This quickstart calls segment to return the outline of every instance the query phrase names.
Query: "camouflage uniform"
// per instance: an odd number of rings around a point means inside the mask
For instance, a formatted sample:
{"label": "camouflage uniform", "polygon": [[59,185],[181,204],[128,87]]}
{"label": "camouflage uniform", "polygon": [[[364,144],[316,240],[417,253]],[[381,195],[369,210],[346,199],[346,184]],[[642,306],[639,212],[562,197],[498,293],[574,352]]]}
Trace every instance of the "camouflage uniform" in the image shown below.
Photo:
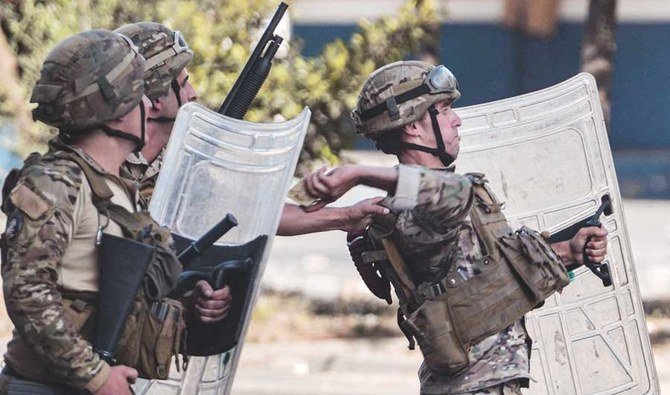
{"label": "camouflage uniform", "polygon": [[[447,275],[448,268],[455,268],[459,276],[466,280],[479,273],[483,255],[481,246],[472,224],[470,213],[474,192],[469,178],[446,170],[431,170],[417,166],[399,165],[396,193],[386,198],[382,204],[391,209],[391,214],[375,220],[376,224],[393,243],[406,263],[414,285],[437,283]],[[417,61],[401,61],[384,66],[371,74],[362,89],[352,116],[357,132],[363,134],[385,152],[397,155],[404,150],[414,150],[426,152],[438,158],[446,168],[456,159],[447,152],[437,117],[438,112],[435,106],[439,103],[450,105],[461,96],[456,78],[447,68]],[[518,393],[520,384],[525,385],[529,376],[529,340],[522,318],[496,334],[489,336],[466,348],[467,367],[453,374],[438,373],[428,368],[425,361],[419,371],[422,394],[457,394],[478,393],[503,394]],[[423,118],[428,112],[430,116],[435,140],[435,147],[412,144],[400,138],[404,126]],[[388,281],[382,276],[362,276],[370,289],[381,289],[379,282]]]}
{"label": "camouflage uniform", "polygon": [[[394,222],[391,238],[407,262],[420,261],[423,265],[409,265],[413,279],[417,284],[431,282],[440,277],[439,270],[444,267],[444,257],[453,257],[450,265],[455,265],[460,276],[467,279],[478,273],[478,267],[474,264],[482,255],[478,239],[474,231],[468,215],[472,197],[471,184],[467,177],[444,171],[431,170],[413,166],[421,171],[407,171],[408,166],[400,164],[397,192],[394,196],[387,197],[382,204],[391,209],[391,217]],[[522,321],[517,321],[505,330],[487,338],[472,346],[468,351],[469,366],[466,370],[452,376],[441,375],[431,371],[423,363],[419,371],[422,394],[445,394],[474,392],[510,381],[529,378],[529,341]],[[387,222],[388,218],[380,220]]]}
{"label": "camouflage uniform", "polygon": [[[91,234],[91,226],[72,220],[79,215],[75,211],[85,177],[78,165],[69,160],[47,155],[34,165],[26,169],[8,197],[16,208],[13,213],[8,213],[8,226],[3,237],[7,245],[6,256],[2,265],[3,289],[8,313],[15,326],[12,339],[8,345],[5,362],[15,371],[26,377],[49,383],[63,383],[74,388],[94,391],[105,381],[110,367],[94,353],[90,343],[84,339],[63,309],[62,291],[94,291],[81,284],[91,282],[78,280],[76,285],[67,282],[71,277],[62,275],[64,267],[71,262],[63,262],[63,256],[72,257],[68,249],[77,240],[87,240],[92,250],[95,246],[95,223]],[[96,169],[101,169],[91,158],[79,151],[74,150]],[[91,271],[85,267],[77,270]],[[126,195],[125,200],[129,201],[131,197]],[[92,220],[83,216],[82,220]]]}
{"label": "camouflage uniform", "polygon": [[141,198],[140,204],[144,209],[148,209],[148,204],[153,193],[162,163],[162,159],[164,154],[164,149],[150,165],[140,153],[131,153],[126,159],[120,170],[120,175],[127,179],[132,180],[138,184],[139,191]]}
{"label": "camouflage uniform", "polygon": [[[23,169],[17,181],[15,173],[9,176],[3,190],[3,210],[7,215],[7,225],[1,241],[3,289],[7,311],[15,326],[13,338],[8,345],[5,360],[10,371],[0,375],[0,392],[23,386],[37,391],[37,382],[58,384],[51,389],[72,393],[85,390],[95,393],[109,376],[110,367],[93,352],[91,345],[80,333],[81,326],[66,311],[64,292],[76,291],[97,292],[97,266],[77,263],[96,261],[95,230],[101,217],[93,206],[89,196],[82,192],[88,186],[81,168],[73,162],[55,154],[60,148],[82,157],[95,171],[108,178],[111,189],[118,191],[111,200],[127,209],[134,210],[135,193],[119,179],[108,175],[89,157],[79,150],[62,145]],[[36,119],[59,128],[59,139],[74,141],[95,129],[117,138],[128,139],[139,144],[142,140],[131,133],[111,129],[104,123],[123,116],[140,106],[143,94],[142,75],[145,62],[127,38],[105,30],[91,30],[68,38],[54,48],[43,63],[40,78],[33,90],[31,101],[39,104],[32,112]],[[121,228],[110,222],[109,233],[121,235]],[[86,208],[96,213],[90,216],[82,215]],[[89,203],[87,208],[81,204],[86,197]]]}

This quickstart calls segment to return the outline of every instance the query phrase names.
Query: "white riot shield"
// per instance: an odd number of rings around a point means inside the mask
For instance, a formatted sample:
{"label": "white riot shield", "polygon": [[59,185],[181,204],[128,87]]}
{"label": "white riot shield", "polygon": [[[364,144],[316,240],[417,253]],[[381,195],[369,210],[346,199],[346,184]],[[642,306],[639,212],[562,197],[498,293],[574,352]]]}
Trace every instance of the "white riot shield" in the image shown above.
{"label": "white riot shield", "polygon": [[216,347],[223,352],[217,355],[191,357],[187,371],[179,373],[172,367],[170,379],[163,381],[140,380],[134,387],[137,394],[226,394],[230,392],[244,337],[249,323],[272,240],[276,232],[287,192],[291,181],[309,122],[310,112],[307,107],[297,118],[283,123],[267,124],[252,123],[226,117],[194,103],[188,103],[179,111],[150,206],[150,212],[156,221],[172,229],[179,250],[200,237],[229,212],[236,217],[240,224],[219,239],[203,256],[216,262],[228,259],[244,264],[244,270],[232,273],[237,276],[231,285],[233,300],[229,314],[219,328],[207,327],[196,336],[190,327],[186,343],[194,342],[196,348],[188,351],[194,355],[208,355],[208,349]]}
{"label": "white riot shield", "polygon": [[614,285],[605,288],[600,279],[585,267],[578,268],[570,285],[547,301],[543,307],[528,314],[527,324],[533,343],[530,374],[534,377],[526,394],[659,394],[659,388],[656,374],[614,167],[595,81],[590,74],[583,73],[554,87],[521,96],[485,104],[457,109],[463,123],[460,129],[461,149],[456,165],[459,173],[472,172],[485,173],[493,189],[506,204],[504,213],[515,229],[524,224],[539,231],[547,230],[554,233],[593,215],[606,194],[611,198],[613,214],[601,217],[604,226],[610,232],[607,261]]}

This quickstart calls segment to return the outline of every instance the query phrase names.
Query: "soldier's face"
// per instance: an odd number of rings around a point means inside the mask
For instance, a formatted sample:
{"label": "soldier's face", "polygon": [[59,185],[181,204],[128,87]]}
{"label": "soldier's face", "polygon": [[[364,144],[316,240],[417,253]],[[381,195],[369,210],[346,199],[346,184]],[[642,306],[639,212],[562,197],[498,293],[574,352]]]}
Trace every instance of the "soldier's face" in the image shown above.
{"label": "soldier's face", "polygon": [[[142,130],[143,122],[146,129],[147,119],[149,115],[149,110],[151,106],[151,101],[144,94],[141,99],[145,109],[144,113],[142,112],[139,104],[132,110],[130,112],[116,120],[108,122],[107,125],[113,128],[118,129],[141,138]],[[145,133],[145,139],[147,142],[150,138],[149,133]]]}
{"label": "soldier's face", "polygon": [[[176,93],[174,89],[170,88],[165,96],[158,99],[160,105],[154,107],[157,113],[153,116],[161,116],[171,118],[175,118],[181,105],[197,100],[197,94],[189,80],[189,75],[186,69],[183,69],[177,76],[175,79],[179,87],[178,93]],[[177,99],[177,95],[179,95],[179,100]]]}
{"label": "soldier's face", "polygon": [[189,80],[190,76],[186,68],[184,68],[176,78],[180,88],[179,92],[182,105],[195,100],[197,100],[197,93]]}
{"label": "soldier's face", "polygon": [[455,158],[458,154],[460,149],[460,139],[458,132],[458,127],[460,127],[462,122],[460,118],[450,106],[444,102],[436,103],[436,108],[439,112],[437,117],[445,147],[446,152]]}
{"label": "soldier's face", "polygon": [[[450,105],[445,102],[440,102],[435,104],[435,106],[438,112],[437,119],[443,141],[445,145],[445,151],[455,158],[456,158],[459,152],[460,146],[460,138],[458,134],[458,129],[461,125],[461,119],[453,110]],[[433,129],[430,113],[427,111],[423,118],[416,123],[420,128],[420,134],[421,144],[430,147],[436,147],[437,143]]]}
{"label": "soldier's face", "polygon": [[148,110],[151,106],[151,101],[144,94],[142,97],[142,102],[145,108],[144,117],[142,117],[142,112],[139,104],[132,110],[127,114],[116,120],[124,125],[124,129],[122,129],[137,135],[138,137],[141,133],[142,122],[146,123],[148,115]]}

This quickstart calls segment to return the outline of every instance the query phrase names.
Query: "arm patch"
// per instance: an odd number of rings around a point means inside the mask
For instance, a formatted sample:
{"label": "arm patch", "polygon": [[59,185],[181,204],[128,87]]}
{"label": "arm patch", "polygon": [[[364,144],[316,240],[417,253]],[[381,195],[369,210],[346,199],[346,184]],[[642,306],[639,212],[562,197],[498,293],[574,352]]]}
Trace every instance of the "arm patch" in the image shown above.
{"label": "arm patch", "polygon": [[24,184],[21,183],[14,188],[10,194],[10,199],[14,206],[20,210],[33,220],[36,220],[40,218],[53,207],[48,201],[30,189]]}

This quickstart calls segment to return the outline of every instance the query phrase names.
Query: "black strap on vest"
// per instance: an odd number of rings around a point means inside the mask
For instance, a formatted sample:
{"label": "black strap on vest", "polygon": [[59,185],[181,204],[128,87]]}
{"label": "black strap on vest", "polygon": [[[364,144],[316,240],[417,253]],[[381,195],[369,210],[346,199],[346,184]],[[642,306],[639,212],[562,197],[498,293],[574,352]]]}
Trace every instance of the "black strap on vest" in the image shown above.
{"label": "black strap on vest", "polygon": [[124,232],[130,235],[137,235],[142,229],[144,224],[132,213],[123,207],[111,202],[111,200],[114,195],[106,182],[104,177],[95,170],[80,156],[74,153],[66,153],[60,154],[56,153],[56,156],[71,160],[77,164],[83,171],[91,187],[93,204],[98,210],[109,216],[109,218],[120,226]]}

